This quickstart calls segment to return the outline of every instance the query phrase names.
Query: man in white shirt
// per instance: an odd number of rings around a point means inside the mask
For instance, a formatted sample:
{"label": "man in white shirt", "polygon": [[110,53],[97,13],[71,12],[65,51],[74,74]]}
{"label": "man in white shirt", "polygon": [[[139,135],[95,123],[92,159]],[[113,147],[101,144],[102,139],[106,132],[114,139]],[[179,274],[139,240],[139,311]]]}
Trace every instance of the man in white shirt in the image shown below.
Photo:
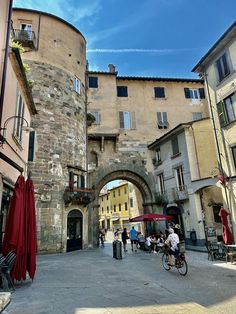
{"label": "man in white shirt", "polygon": [[170,233],[166,241],[165,242],[169,247],[169,262],[170,266],[174,266],[175,258],[175,257],[178,253],[179,249],[178,247],[179,241],[179,236],[175,233],[174,229],[170,228],[168,229],[169,233]]}

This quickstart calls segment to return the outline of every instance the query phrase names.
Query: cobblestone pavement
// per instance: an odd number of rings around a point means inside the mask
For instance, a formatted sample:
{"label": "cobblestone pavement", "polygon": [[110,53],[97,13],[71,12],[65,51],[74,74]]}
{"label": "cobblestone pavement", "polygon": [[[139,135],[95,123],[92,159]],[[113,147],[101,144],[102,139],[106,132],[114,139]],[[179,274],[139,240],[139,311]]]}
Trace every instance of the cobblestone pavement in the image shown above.
{"label": "cobblestone pavement", "polygon": [[36,277],[33,283],[29,281],[18,285],[12,296],[12,302],[4,312],[6,314],[65,314],[119,314],[139,313],[148,314],[160,313],[167,314],[228,313],[232,314],[236,312],[236,265],[227,264],[223,262],[212,262],[207,260],[207,254],[203,253],[191,252],[186,253],[189,268],[189,272],[186,277],[181,277],[175,268],[167,273],[162,267],[160,254],[154,254],[141,251],[133,254],[129,248],[121,261],[112,258],[112,244],[105,241],[105,247],[100,249],[78,251],[64,254],[50,255],[41,255],[37,257],[37,268]]}

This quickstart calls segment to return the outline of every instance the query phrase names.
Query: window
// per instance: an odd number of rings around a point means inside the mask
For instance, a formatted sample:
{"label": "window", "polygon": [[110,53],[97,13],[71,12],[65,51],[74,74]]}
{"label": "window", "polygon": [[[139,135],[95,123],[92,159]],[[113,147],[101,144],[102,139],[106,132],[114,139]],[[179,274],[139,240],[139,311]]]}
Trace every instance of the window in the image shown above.
{"label": "window", "polygon": [[28,161],[32,161],[34,160],[34,156],[35,142],[35,131],[30,131],[29,137],[29,141],[28,156]]}
{"label": "window", "polygon": [[80,94],[81,86],[81,81],[76,77],[74,77],[73,80],[73,89],[76,93]]}
{"label": "window", "polygon": [[17,118],[15,118],[14,129],[14,133],[13,133],[16,139],[20,142],[21,142],[22,138],[22,129],[24,120],[22,119],[24,116],[24,102],[22,97],[19,91],[18,96],[16,108],[16,114]]}
{"label": "window", "polygon": [[186,98],[194,100],[195,98],[195,100],[204,99],[205,97],[205,95],[204,88],[195,89],[191,88],[184,88],[185,95],[185,99]]}
{"label": "window", "polygon": [[113,209],[114,207],[114,212],[116,212],[116,205],[114,205],[114,206]]}
{"label": "window", "polygon": [[25,38],[25,40],[32,40],[33,36],[32,35],[32,24],[30,24],[22,23],[21,26],[21,32],[19,36],[20,36],[20,40],[21,39]]}
{"label": "window", "polygon": [[118,196],[120,196],[120,189],[118,189]]}
{"label": "window", "polygon": [[133,205],[133,198],[130,198],[130,206],[132,209]]}
{"label": "window", "polygon": [[156,160],[157,162],[161,162],[161,154],[160,147],[157,147],[155,154]]}
{"label": "window", "polygon": [[154,92],[155,98],[165,98],[165,88],[163,87],[154,87]]}
{"label": "window", "polygon": [[99,125],[100,123],[101,117],[100,113],[96,111],[93,111],[89,113],[92,114],[94,116],[95,120],[93,123],[94,124]]}
{"label": "window", "polygon": [[184,191],[185,189],[184,183],[183,170],[181,165],[180,167],[179,167],[175,169],[175,173],[177,185],[178,190],[180,191]]}
{"label": "window", "polygon": [[219,215],[220,209],[221,209],[221,205],[213,205],[212,208],[213,209],[214,221],[217,223],[221,223],[221,219]]}
{"label": "window", "polygon": [[125,209],[127,212],[128,209],[128,205],[126,201],[125,203]]}
{"label": "window", "polygon": [[127,188],[125,186],[124,190],[124,194],[127,194]]}
{"label": "window", "polygon": [[108,201],[109,197],[108,194],[107,194],[106,198]]}
{"label": "window", "polygon": [[126,86],[117,86],[117,97],[128,97],[128,87]]}
{"label": "window", "polygon": [[99,78],[95,77],[90,76],[89,79],[89,88],[98,88],[98,79]]}
{"label": "window", "polygon": [[103,203],[103,196],[101,199]]}
{"label": "window", "polygon": [[221,126],[224,126],[229,123],[236,120],[236,93],[234,93],[219,103],[217,104],[217,108],[220,122]]}
{"label": "window", "polygon": [[102,206],[102,214],[104,212],[104,208]]}
{"label": "window", "polygon": [[167,118],[167,112],[157,112],[157,124],[159,129],[167,129],[167,128],[169,124]]}
{"label": "window", "polygon": [[107,213],[109,213],[109,206],[107,206]]}
{"label": "window", "polygon": [[119,211],[121,211],[121,204],[119,204]]}
{"label": "window", "polygon": [[123,111],[125,112],[119,112],[119,116],[120,126],[121,129],[135,129],[136,125],[135,124],[135,113],[133,112],[129,112]]}
{"label": "window", "polygon": [[236,146],[235,146],[231,148],[232,152],[233,158],[235,168],[236,170]]}
{"label": "window", "polygon": [[227,53],[226,52],[217,60],[216,61],[215,66],[216,66],[218,77],[219,82],[221,82],[224,78],[230,74],[229,57]]}
{"label": "window", "polygon": [[115,197],[115,191],[113,191],[113,197]]}
{"label": "window", "polygon": [[158,178],[157,182],[158,180],[158,189],[160,193],[160,194],[164,194],[165,192],[164,178],[164,174],[163,173],[159,175],[158,174],[157,180]]}
{"label": "window", "polygon": [[72,172],[74,171],[70,171],[69,174],[69,186],[73,188],[73,187],[76,188],[85,188],[85,179],[84,175],[76,174]]}
{"label": "window", "polygon": [[173,156],[177,155],[178,153],[179,155],[179,149],[178,140],[177,136],[171,140],[172,148]]}
{"label": "window", "polygon": [[192,120],[194,121],[202,119],[202,112],[192,112]]}

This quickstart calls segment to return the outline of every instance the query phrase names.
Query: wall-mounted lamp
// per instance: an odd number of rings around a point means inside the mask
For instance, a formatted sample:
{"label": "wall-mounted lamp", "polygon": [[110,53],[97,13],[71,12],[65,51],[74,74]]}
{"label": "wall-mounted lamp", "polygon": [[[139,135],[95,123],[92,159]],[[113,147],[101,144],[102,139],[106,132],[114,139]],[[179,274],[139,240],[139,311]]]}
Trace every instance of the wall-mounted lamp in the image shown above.
{"label": "wall-mounted lamp", "polygon": [[[24,117],[20,116],[12,116],[8,118],[7,118],[3,125],[3,127],[0,127],[0,147],[3,147],[3,145],[6,141],[6,134],[7,126],[8,122],[12,119],[21,119],[22,121],[22,130],[29,132],[33,130],[30,126],[28,122]],[[25,126],[23,125],[24,123],[25,121]]]}

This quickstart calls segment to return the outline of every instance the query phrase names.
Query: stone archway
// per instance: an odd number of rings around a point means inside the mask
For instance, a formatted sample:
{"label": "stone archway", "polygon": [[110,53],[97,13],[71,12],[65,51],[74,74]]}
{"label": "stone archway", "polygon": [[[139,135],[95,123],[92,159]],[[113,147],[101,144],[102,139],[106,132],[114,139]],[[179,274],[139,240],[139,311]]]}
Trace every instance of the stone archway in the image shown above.
{"label": "stone archway", "polygon": [[156,208],[155,201],[155,183],[152,175],[147,173],[144,167],[138,167],[133,164],[118,164],[105,167],[100,167],[97,171],[91,172],[89,177],[90,181],[90,185],[94,188],[95,192],[95,198],[93,202],[88,205],[89,223],[89,246],[96,246],[98,237],[99,225],[98,213],[99,203],[99,194],[101,190],[108,182],[119,179],[125,180],[130,182],[134,184],[139,190],[141,194],[143,202],[143,207],[144,213],[149,213],[154,212]]}

